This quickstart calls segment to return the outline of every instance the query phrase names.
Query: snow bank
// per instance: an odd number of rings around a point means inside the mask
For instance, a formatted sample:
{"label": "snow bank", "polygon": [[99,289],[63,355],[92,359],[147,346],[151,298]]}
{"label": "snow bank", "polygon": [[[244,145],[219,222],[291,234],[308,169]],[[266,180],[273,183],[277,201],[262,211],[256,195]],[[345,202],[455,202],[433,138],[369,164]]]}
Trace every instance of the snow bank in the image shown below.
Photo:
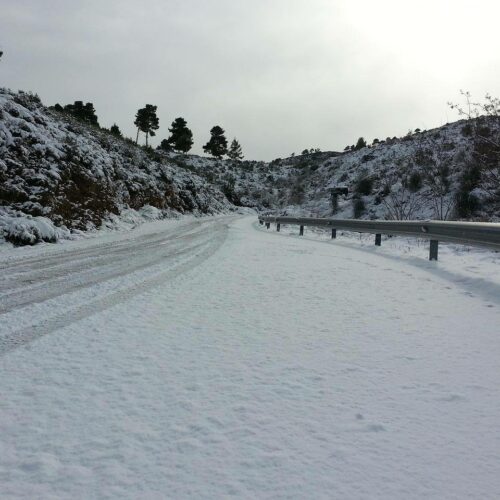
{"label": "snow bank", "polygon": [[47,242],[54,243],[61,239],[68,239],[71,235],[70,231],[64,226],[60,227],[56,227],[51,220],[45,217],[32,217],[28,215],[20,215],[16,216],[8,215],[5,212],[0,214],[0,235],[3,235],[4,240],[12,243],[17,246],[26,245],[33,245],[40,242]]}
{"label": "snow bank", "polygon": [[[57,227],[48,217],[38,216],[32,216],[19,211],[14,211],[4,207],[0,207],[0,249],[3,243],[8,242],[16,246],[33,245],[43,242],[56,243],[65,240],[75,240],[102,237],[107,233],[129,231],[133,230],[149,222],[191,217],[172,210],[161,210],[151,206],[147,205],[137,210],[125,207],[120,214],[110,214],[103,221],[102,225],[98,228],[88,227],[85,232],[74,228],[70,230],[65,226]],[[251,209],[239,209],[237,213],[248,215],[256,213]]]}

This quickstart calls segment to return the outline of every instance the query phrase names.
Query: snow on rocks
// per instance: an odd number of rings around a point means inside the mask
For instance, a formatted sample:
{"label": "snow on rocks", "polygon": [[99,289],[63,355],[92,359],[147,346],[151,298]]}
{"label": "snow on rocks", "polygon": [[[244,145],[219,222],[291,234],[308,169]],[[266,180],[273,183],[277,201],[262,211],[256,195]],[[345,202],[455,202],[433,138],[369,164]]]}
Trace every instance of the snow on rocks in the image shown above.
{"label": "snow on rocks", "polygon": [[[457,218],[456,201],[465,171],[472,166],[474,143],[463,120],[428,131],[416,131],[400,138],[392,137],[355,151],[337,152],[314,152],[268,162],[219,160],[137,147],[131,140],[115,138],[106,131],[82,125],[67,115],[43,107],[36,96],[0,89],[0,204],[25,214],[47,217],[57,226],[66,225],[70,230],[88,231],[114,220],[129,209],[139,211],[145,206],[155,207],[165,217],[187,214],[201,215],[223,213],[243,207],[280,214],[345,218],[385,219],[394,217],[394,206],[402,203],[411,207],[404,217],[416,219]],[[476,205],[473,217],[479,220],[499,220],[500,206],[493,187],[480,177],[464,192]],[[336,207],[332,202],[332,188],[346,186],[350,193],[338,197]],[[497,122],[491,121],[491,127],[500,126]],[[436,187],[435,179],[444,184]]]}
{"label": "snow on rocks", "polygon": [[[46,217],[57,227],[65,226],[72,230],[87,231],[101,226],[103,222],[129,209],[144,212],[143,207],[155,207],[155,216],[168,217],[184,214],[203,215],[229,212],[235,209],[222,192],[189,170],[181,168],[156,152],[136,146],[132,141],[115,138],[106,131],[84,125],[64,114],[45,108],[36,96],[22,92],[16,93],[0,88],[0,205],[21,214]],[[29,237],[18,241],[32,241]]]}
{"label": "snow on rocks", "polygon": [[56,227],[51,220],[45,217],[38,216],[34,217],[0,207],[0,243],[2,238],[6,241],[12,243],[17,246],[28,245],[32,245],[42,242],[54,243],[62,239],[68,239],[71,235],[70,231],[64,226]]}
{"label": "snow on rocks", "polygon": [[[393,137],[355,151],[337,152],[316,152],[265,162],[247,161],[237,162],[214,160],[193,156],[187,156],[179,160],[188,165],[198,174],[222,189],[228,197],[236,202],[277,214],[312,216],[330,216],[338,218],[388,219],[394,216],[391,205],[402,203],[411,206],[410,219],[457,219],[456,200],[465,171],[474,164],[472,152],[474,147],[474,139],[465,132],[467,126],[464,119],[429,131],[416,131],[400,138]],[[491,195],[498,188],[482,177],[476,186],[469,194],[474,195],[478,205],[477,211],[474,215],[477,220],[500,220],[499,198]],[[333,207],[331,189],[341,186],[348,187],[349,195],[339,195],[337,207]],[[492,118],[489,124],[493,128],[500,129],[500,122]],[[364,189],[359,183],[366,180]]]}
{"label": "snow on rocks", "polygon": [[10,220],[3,229],[5,240],[18,245],[33,245],[41,241],[53,243],[57,241],[61,235],[65,236],[69,235],[69,231],[65,228],[56,228],[50,220],[44,217],[19,217]]}

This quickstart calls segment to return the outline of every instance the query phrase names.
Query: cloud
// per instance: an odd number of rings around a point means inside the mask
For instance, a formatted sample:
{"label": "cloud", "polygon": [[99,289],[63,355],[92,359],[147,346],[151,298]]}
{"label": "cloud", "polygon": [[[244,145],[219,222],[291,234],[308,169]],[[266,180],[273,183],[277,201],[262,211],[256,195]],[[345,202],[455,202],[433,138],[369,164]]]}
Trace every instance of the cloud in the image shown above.
{"label": "cloud", "polygon": [[500,7],[495,0],[462,1],[424,0],[415,4],[393,0],[336,0],[210,0],[159,1],[101,0],[5,0],[0,21],[0,43],[6,53],[0,67],[3,85],[38,92],[47,104],[83,99],[94,102],[102,125],[116,123],[131,136],[135,111],[146,103],[158,104],[160,119],[158,141],[169,134],[167,128],[176,116],[185,116],[195,135],[195,152],[201,153],[213,124],[221,124],[229,137],[238,136],[248,158],[269,159],[312,147],[338,151],[362,135],[369,138],[403,134],[410,128],[428,128],[456,118],[447,108],[446,101],[457,98],[460,87],[479,95],[497,90],[500,77],[495,21],[500,13]]}

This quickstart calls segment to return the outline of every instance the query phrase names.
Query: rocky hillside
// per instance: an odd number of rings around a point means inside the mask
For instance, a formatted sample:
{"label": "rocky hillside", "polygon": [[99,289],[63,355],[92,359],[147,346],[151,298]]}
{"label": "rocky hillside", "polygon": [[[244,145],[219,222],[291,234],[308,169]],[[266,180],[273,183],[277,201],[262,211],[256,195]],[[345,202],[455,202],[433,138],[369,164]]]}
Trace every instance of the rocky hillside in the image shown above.
{"label": "rocky hillside", "polygon": [[31,94],[0,89],[0,234],[16,243],[33,243],[40,239],[54,240],[59,235],[67,235],[69,230],[86,230],[98,227],[112,215],[118,215],[126,210],[153,206],[160,217],[189,213],[196,214],[212,214],[236,209],[219,189],[210,185],[203,179],[153,151],[139,147],[127,140],[116,138],[106,131],[82,124],[65,114],[50,110],[43,106],[37,97]]}
{"label": "rocky hillside", "polygon": [[75,231],[98,227],[112,218],[135,209],[154,217],[165,217],[188,213],[211,214],[235,210],[239,207],[251,207],[264,212],[345,218],[500,220],[500,119],[497,105],[489,116],[455,122],[433,130],[411,132],[401,138],[388,138],[357,150],[342,152],[316,152],[268,162],[218,160],[191,155],[168,153],[136,146],[131,140],[117,138],[105,130],[82,124],[66,114],[45,108],[35,95],[0,89],[0,234],[16,243],[32,243],[42,239],[51,241]]}
{"label": "rocky hillside", "polygon": [[[311,216],[331,216],[339,218],[422,219],[500,220],[500,120],[498,115],[471,120],[461,120],[433,130],[413,132],[402,138],[389,138],[358,150],[341,153],[321,152],[275,160],[269,163],[245,161],[241,162],[217,161],[188,155],[178,161],[223,190],[234,203],[280,214],[299,214]],[[348,194],[331,195],[334,188],[348,188]]]}

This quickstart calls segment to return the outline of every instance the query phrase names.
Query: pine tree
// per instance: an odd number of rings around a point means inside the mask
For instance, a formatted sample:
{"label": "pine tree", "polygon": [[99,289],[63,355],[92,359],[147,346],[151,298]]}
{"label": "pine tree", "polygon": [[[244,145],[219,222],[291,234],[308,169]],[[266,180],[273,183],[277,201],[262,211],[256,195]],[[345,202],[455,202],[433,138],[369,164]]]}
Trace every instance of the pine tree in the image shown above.
{"label": "pine tree", "polygon": [[[63,110],[68,113],[72,115],[79,120],[85,123],[99,127],[98,120],[93,103],[89,102],[84,105],[82,101],[75,101],[74,104],[69,104],[64,106]],[[58,110],[57,105],[54,108]]]}
{"label": "pine tree", "polygon": [[230,159],[232,160],[239,161],[243,159],[242,149],[240,144],[239,143],[236,138],[234,138],[227,154]]}
{"label": "pine tree", "polygon": [[181,117],[175,119],[172,123],[171,128],[169,128],[171,135],[168,139],[169,145],[170,143],[172,149],[179,152],[187,153],[191,148],[193,144],[193,135],[191,130],[187,126],[187,122]]}
{"label": "pine tree", "polygon": [[136,144],[137,144],[140,130],[145,133],[146,141],[146,146],[148,146],[148,136],[154,137],[156,135],[155,132],[159,127],[159,119],[156,114],[157,106],[146,104],[144,108],[138,110],[135,118],[134,125],[138,127],[136,139]]}
{"label": "pine tree", "polygon": [[166,152],[170,152],[173,151],[172,145],[168,139],[163,139],[160,144],[159,148]]}
{"label": "pine tree", "polygon": [[110,128],[110,133],[115,136],[118,137],[123,137],[121,132],[117,124],[113,124]]}
{"label": "pine tree", "polygon": [[367,146],[366,140],[362,137],[360,137],[357,142],[354,148],[356,150],[358,150],[363,148]]}
{"label": "pine tree", "polygon": [[227,140],[224,134],[224,130],[219,126],[215,126],[210,130],[211,136],[209,142],[202,148],[205,152],[217,158],[220,158],[227,153]]}

